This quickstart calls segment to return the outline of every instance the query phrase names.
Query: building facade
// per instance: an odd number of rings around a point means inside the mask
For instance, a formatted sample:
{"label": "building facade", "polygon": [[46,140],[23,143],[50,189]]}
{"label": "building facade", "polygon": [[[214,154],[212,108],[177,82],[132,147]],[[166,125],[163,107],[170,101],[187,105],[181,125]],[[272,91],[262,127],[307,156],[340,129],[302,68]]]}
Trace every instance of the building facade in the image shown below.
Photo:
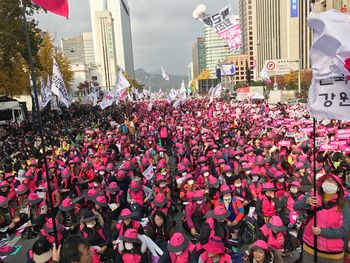
{"label": "building facade", "polygon": [[92,32],[84,32],[82,35],[83,41],[84,53],[85,63],[87,64],[91,64],[95,63],[94,50],[94,46]]}
{"label": "building facade", "polygon": [[78,36],[76,37],[65,38],[61,39],[61,47],[64,54],[70,61],[73,64],[81,64],[85,63],[84,46],[83,36]]}
{"label": "building facade", "polygon": [[230,53],[228,46],[226,43],[211,27],[205,26],[204,29],[205,54],[205,60],[206,68],[208,68],[210,72],[210,78],[216,78],[216,69],[218,64],[222,63]]}
{"label": "building facade", "polygon": [[94,15],[93,29],[94,35],[94,46],[95,62],[99,67],[102,76],[100,80],[98,80],[100,86],[109,90],[114,84],[116,80],[117,74],[117,59],[115,50],[114,33],[113,21],[112,14],[108,11],[96,11]]}
{"label": "building facade", "polygon": [[205,42],[203,37],[198,37],[194,43],[192,47],[192,53],[193,73],[193,77],[195,78],[205,69],[206,65],[205,45]]}
{"label": "building facade", "polygon": [[256,61],[257,44],[256,37],[256,20],[252,18],[256,10],[256,5],[254,5],[254,0],[239,0],[239,14],[242,32],[242,50],[241,48],[242,54],[247,54],[249,59],[248,64],[252,72],[251,76],[252,80],[257,78],[257,74],[255,69]]}
{"label": "building facade", "polygon": [[[127,0],[90,0],[90,4],[91,20],[93,24],[93,22],[97,11],[108,11],[111,13],[113,24],[113,29],[114,41],[117,63],[119,67],[128,72],[130,76],[134,77],[134,65],[133,52],[131,32],[130,13],[130,9]],[[93,30],[93,37],[95,40],[98,33],[97,29]],[[96,53],[96,47],[95,49],[95,55]]]}
{"label": "building facade", "polygon": [[249,64],[250,59],[250,55],[246,54],[241,54],[243,55],[237,54],[239,55],[229,55],[223,63],[224,64],[233,64],[235,69],[235,74],[231,76],[226,76],[224,77],[224,81],[225,81],[232,85],[232,86],[239,82],[246,82],[246,65]]}

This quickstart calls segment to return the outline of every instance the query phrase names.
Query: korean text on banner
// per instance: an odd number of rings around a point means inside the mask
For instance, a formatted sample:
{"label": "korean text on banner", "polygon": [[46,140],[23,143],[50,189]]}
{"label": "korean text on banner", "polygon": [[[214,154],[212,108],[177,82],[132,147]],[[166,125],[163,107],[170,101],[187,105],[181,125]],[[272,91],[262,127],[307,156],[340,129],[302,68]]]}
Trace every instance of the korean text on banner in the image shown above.
{"label": "korean text on banner", "polygon": [[232,12],[231,6],[229,5],[219,11],[219,12],[209,15],[203,17],[203,22],[207,25],[215,29],[218,34],[225,40],[230,50],[235,50],[240,48],[242,44],[242,33],[240,24],[236,21]]}
{"label": "korean text on banner", "polygon": [[143,176],[147,179],[145,180],[149,180],[153,178],[154,174],[153,166],[151,165],[143,172]]}

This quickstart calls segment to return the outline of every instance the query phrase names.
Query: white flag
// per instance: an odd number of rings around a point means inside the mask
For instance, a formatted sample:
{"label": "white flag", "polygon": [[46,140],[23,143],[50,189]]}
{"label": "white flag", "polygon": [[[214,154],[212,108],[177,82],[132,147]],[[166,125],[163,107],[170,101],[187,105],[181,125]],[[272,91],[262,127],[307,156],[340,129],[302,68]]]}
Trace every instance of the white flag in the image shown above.
{"label": "white flag", "polygon": [[109,92],[103,99],[99,104],[102,110],[103,110],[108,107],[112,105],[115,100],[115,98],[112,93],[113,92]]}
{"label": "white flag", "polygon": [[57,102],[57,98],[58,97],[54,96],[53,97],[51,100],[51,110],[55,109],[59,109],[58,106]]}
{"label": "white flag", "polygon": [[334,10],[330,10],[322,13],[311,13],[308,19],[308,24],[313,30],[313,36],[314,42],[310,50],[310,55],[313,73],[313,77],[318,80],[325,79],[342,75],[349,75],[349,71],[344,66],[344,61],[348,58],[350,58],[350,30],[349,15],[345,13],[341,13]]}
{"label": "white flag", "polygon": [[220,83],[212,90],[210,98],[210,103],[215,99],[220,97],[221,96],[222,88],[222,84]]}
{"label": "white flag", "polygon": [[260,73],[260,77],[262,77],[265,82],[265,83],[270,84],[271,82],[271,80],[268,72],[265,66]]}
{"label": "white flag", "polygon": [[53,57],[53,71],[51,87],[52,92],[56,95],[57,95],[60,100],[64,103],[67,108],[69,108],[71,101],[70,97],[66,89],[62,76],[57,63],[55,59]]}
{"label": "white flag", "polygon": [[313,30],[314,38],[314,42],[310,50],[310,56],[312,64],[313,76],[312,83],[309,90],[308,103],[307,107],[311,116],[317,119],[333,119],[350,121],[350,84],[348,80],[350,73],[350,33],[349,15],[333,10],[329,11],[310,15],[308,19],[308,24]]}
{"label": "white flag", "polygon": [[166,73],[163,67],[161,67],[162,72],[162,76],[165,80],[169,81],[170,78],[169,77]]}
{"label": "white flag", "polygon": [[40,103],[41,109],[44,109],[50,101],[52,97],[51,86],[50,82],[50,78],[48,76],[48,79],[45,87],[44,82],[41,78],[40,80],[41,84],[41,105]]}

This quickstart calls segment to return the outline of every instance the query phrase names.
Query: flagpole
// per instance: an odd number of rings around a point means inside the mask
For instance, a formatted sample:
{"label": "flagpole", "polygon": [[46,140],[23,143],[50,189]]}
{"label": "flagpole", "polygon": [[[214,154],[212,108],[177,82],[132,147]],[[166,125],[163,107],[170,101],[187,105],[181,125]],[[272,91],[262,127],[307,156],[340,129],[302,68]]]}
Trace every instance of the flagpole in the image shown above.
{"label": "flagpole", "polygon": [[39,102],[38,97],[35,80],[34,66],[33,65],[32,54],[29,36],[28,29],[28,25],[26,17],[26,7],[23,5],[22,0],[20,0],[20,7],[22,8],[24,28],[27,48],[28,54],[28,60],[30,73],[33,84],[33,90],[35,105],[41,140],[42,142],[41,146],[43,154],[44,165],[46,173],[47,187],[49,204],[51,211],[51,215],[53,227],[55,242],[57,247],[59,245],[55,218],[54,211],[50,181],[49,175],[49,171],[46,158],[46,152],[45,145],[46,145],[44,137],[44,133],[42,125],[41,114],[39,106]]}
{"label": "flagpole", "polygon": [[[316,172],[316,120],[317,119],[313,118],[313,176],[313,181],[314,197],[317,198],[316,193],[317,193],[317,189]],[[317,238],[318,236],[314,234],[314,262],[317,263]],[[317,227],[317,216],[316,207],[314,207],[314,227]]]}

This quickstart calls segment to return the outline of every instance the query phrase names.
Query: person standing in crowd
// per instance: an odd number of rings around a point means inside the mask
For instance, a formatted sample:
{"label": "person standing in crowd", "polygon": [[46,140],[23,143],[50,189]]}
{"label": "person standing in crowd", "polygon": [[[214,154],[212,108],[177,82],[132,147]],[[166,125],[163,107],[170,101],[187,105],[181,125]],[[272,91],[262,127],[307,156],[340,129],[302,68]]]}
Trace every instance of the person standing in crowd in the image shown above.
{"label": "person standing in crowd", "polygon": [[[350,227],[350,213],[349,206],[345,201],[345,189],[339,177],[332,174],[326,174],[317,180],[316,198],[313,194],[307,195],[301,200],[294,202],[294,210],[305,211],[310,211],[309,216],[304,229],[303,238],[304,243],[303,248],[302,262],[305,263],[314,261],[314,237],[317,236],[317,261],[324,263],[331,262],[339,263],[344,261],[344,248],[345,246],[344,241],[349,233]],[[314,226],[314,219],[315,215],[317,220],[315,228]]]}

